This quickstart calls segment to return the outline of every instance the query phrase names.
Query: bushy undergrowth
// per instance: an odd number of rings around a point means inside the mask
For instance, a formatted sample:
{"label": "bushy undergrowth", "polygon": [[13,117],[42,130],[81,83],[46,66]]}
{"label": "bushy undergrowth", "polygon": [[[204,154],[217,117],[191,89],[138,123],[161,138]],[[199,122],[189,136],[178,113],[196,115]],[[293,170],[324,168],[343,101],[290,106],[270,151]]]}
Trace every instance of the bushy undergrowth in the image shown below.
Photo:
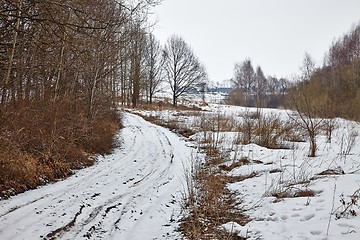
{"label": "bushy undergrowth", "polygon": [[102,110],[98,107],[98,112],[89,118],[85,101],[66,99],[50,102],[34,102],[23,104],[19,103],[15,106],[9,106],[0,110],[0,198],[5,198],[9,196],[70,175],[74,169],[78,169],[92,164],[91,155],[109,153],[114,146],[114,136],[120,126],[120,119],[115,110]]}
{"label": "bushy undergrowth", "polygon": [[280,149],[289,148],[285,145],[287,141],[293,141],[293,139],[299,139],[300,137],[294,130],[295,125],[292,122],[283,120],[278,116],[274,114],[268,115],[264,115],[260,113],[255,115],[246,113],[242,116],[243,120],[242,122],[238,127],[238,132],[243,133],[238,136],[238,143],[245,144],[254,143],[260,146],[272,149]]}
{"label": "bushy undergrowth", "polygon": [[252,113],[246,112],[240,116],[228,116],[221,113],[213,114],[205,113],[198,115],[193,123],[192,127],[197,130],[204,133],[203,142],[206,143],[211,143],[216,146],[220,144],[221,140],[221,132],[237,132],[238,134],[234,142],[236,145],[254,143],[260,146],[272,149],[280,149],[289,148],[286,142],[300,141],[304,141],[302,136],[296,129],[296,124],[288,120],[284,120],[275,114],[266,115],[259,112]]}

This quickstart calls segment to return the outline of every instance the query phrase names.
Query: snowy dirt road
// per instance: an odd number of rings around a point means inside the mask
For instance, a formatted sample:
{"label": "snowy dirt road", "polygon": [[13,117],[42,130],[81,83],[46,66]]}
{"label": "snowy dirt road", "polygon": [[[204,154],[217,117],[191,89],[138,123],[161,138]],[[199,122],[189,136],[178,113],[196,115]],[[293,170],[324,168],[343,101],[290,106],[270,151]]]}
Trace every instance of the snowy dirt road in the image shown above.
{"label": "snowy dirt road", "polygon": [[30,191],[0,202],[0,239],[4,240],[17,239],[126,239],[176,239],[178,235],[175,230],[176,224],[175,220],[180,212],[179,206],[184,183],[184,166],[189,165],[194,149],[176,135],[165,129],[147,122],[137,116],[124,112],[123,117],[124,129],[120,132],[118,138],[121,145],[113,154],[100,158],[94,166],[79,171],[69,179],[52,184]]}

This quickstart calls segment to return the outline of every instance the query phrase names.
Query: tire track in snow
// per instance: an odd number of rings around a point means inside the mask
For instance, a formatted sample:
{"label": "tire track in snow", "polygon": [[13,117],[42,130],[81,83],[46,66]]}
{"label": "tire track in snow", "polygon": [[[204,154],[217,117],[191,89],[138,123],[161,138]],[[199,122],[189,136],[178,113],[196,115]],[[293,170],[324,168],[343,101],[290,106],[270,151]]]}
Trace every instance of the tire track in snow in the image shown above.
{"label": "tire track in snow", "polygon": [[185,142],[180,140],[176,135],[165,129],[151,124],[137,116],[126,113],[123,117],[123,123],[125,127],[120,133],[121,147],[115,150],[114,154],[101,158],[94,166],[80,171],[69,179],[34,190],[0,202],[0,239],[37,239],[49,236],[66,239],[161,239],[164,235],[168,240],[175,230],[169,224],[178,208],[178,204],[182,190],[183,162],[191,160],[192,148],[186,146]]}

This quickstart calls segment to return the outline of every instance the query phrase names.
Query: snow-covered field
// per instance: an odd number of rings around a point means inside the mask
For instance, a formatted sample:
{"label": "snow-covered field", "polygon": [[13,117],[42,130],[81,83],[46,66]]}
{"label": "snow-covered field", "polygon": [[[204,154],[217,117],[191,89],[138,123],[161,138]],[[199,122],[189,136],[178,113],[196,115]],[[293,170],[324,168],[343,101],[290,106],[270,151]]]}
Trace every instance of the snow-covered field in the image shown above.
{"label": "snow-covered field", "polygon": [[183,192],[184,167],[190,162],[194,149],[176,135],[165,129],[149,123],[135,115],[124,113],[123,118],[125,128],[117,136],[122,145],[111,155],[99,158],[94,166],[79,171],[69,179],[42,187],[38,189],[30,191],[0,202],[0,240],[41,239],[172,239],[178,239],[178,234],[175,230],[180,209],[180,203]]}
{"label": "snow-covered field", "polygon": [[[251,178],[238,183],[229,184],[229,189],[239,192],[239,196],[243,201],[243,206],[253,221],[242,227],[235,224],[229,223],[225,227],[230,230],[237,231],[243,236],[247,236],[251,239],[311,239],[349,239],[353,240],[360,239],[360,145],[360,127],[358,123],[341,119],[334,119],[336,127],[332,135],[332,139],[329,143],[324,133],[320,132],[317,138],[317,156],[313,158],[307,157],[309,148],[309,142],[289,142],[285,145],[291,146],[291,149],[269,149],[253,144],[244,145],[237,148],[237,158],[247,157],[255,163],[235,168],[229,174],[234,176],[241,175],[247,175],[253,172],[259,173],[257,177]],[[215,109],[228,115],[239,116],[242,112],[255,110],[237,107],[209,105],[208,110]],[[308,197],[277,198],[272,195],[284,192],[293,193],[307,190],[313,191],[316,196]],[[267,115],[273,114],[284,120],[293,113],[284,110],[264,109],[262,114]],[[230,156],[234,156],[234,146],[231,150],[225,137],[223,151],[231,151]],[[332,172],[337,174],[319,175],[325,171]],[[229,137],[234,136],[230,132]]]}
{"label": "snow-covered field", "polygon": [[[252,220],[246,226],[241,226],[236,223],[230,222],[221,227],[250,239],[347,239],[356,240],[360,239],[360,210],[359,206],[360,184],[360,124],[340,119],[335,119],[336,127],[332,135],[332,141],[328,142],[325,133],[320,132],[317,138],[317,156],[313,158],[307,157],[309,148],[309,142],[285,142],[291,149],[268,149],[255,144],[239,145],[234,144],[237,133],[231,132],[220,132],[219,148],[228,156],[227,166],[246,156],[252,163],[235,168],[227,174],[234,176],[245,176],[255,172],[257,176],[240,182],[233,183],[228,185],[229,190],[237,191],[243,207]],[[190,128],[195,126],[201,116],[205,114],[205,119],[217,114],[229,116],[236,121],[241,121],[241,117],[244,113],[255,112],[255,109],[211,104],[203,108],[204,112],[197,114],[182,114],[176,111],[166,110],[157,113],[141,111],[141,114],[160,117],[166,121],[176,121]],[[261,112],[265,115],[273,115],[285,120],[293,113],[283,110],[265,109]],[[198,133],[190,137],[199,143],[204,133]],[[314,196],[300,196],[307,192],[314,194]],[[281,194],[289,194],[293,197],[282,196]],[[307,140],[306,135],[303,140]]]}

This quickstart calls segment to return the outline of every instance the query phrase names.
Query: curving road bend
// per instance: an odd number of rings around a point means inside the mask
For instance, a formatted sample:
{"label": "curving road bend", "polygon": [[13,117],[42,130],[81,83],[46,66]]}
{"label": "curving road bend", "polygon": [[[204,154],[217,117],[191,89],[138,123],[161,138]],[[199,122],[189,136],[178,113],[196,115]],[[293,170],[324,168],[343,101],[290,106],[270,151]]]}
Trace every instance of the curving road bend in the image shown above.
{"label": "curving road bend", "polygon": [[127,240],[160,239],[179,239],[178,233],[174,230],[177,226],[176,220],[180,212],[180,203],[185,183],[184,167],[190,164],[194,150],[189,144],[168,130],[145,121],[141,117],[124,112],[123,117],[124,129],[121,130],[118,136],[121,146],[115,150],[113,154],[100,158],[94,166],[79,171],[68,179],[30,191],[0,202],[0,239],[4,240],[39,239],[123,239]]}

